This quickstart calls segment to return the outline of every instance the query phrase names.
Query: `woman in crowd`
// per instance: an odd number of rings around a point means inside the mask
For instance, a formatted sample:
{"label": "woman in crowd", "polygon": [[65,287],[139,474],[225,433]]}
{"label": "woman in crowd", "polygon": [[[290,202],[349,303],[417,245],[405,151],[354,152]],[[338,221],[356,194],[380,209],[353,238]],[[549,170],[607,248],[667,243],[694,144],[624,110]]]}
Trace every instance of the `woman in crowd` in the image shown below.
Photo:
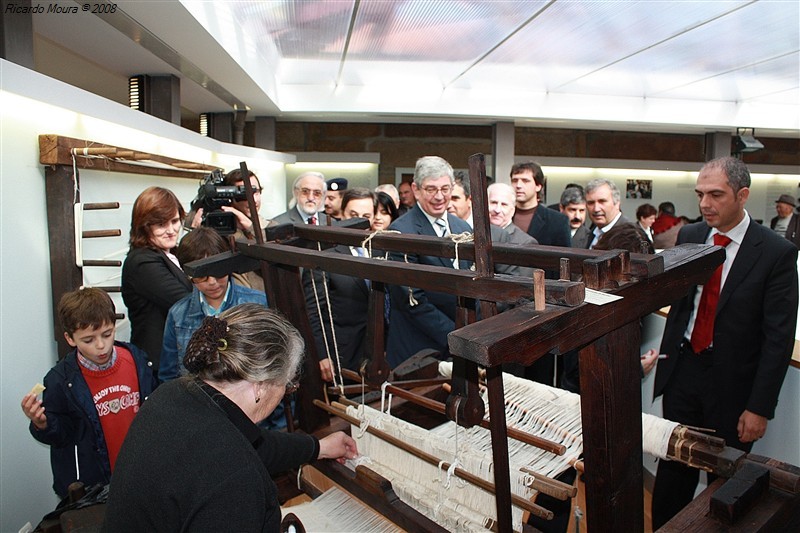
{"label": "woman in crowd", "polygon": [[653,235],[652,226],[656,219],[657,211],[653,205],[645,203],[638,207],[636,214],[638,227],[640,228],[651,243],[653,242]]}
{"label": "woman in crowd", "polygon": [[187,347],[184,364],[192,375],[165,383],[152,394],[135,419],[121,450],[112,482],[103,531],[113,532],[236,531],[278,531],[281,518],[276,486],[270,475],[319,459],[356,458],[356,441],[339,431],[319,440],[310,435],[261,430],[255,424],[265,418],[293,386],[304,354],[304,344],[297,330],[280,315],[257,304],[244,304],[230,309],[218,317],[206,317]]}
{"label": "woman in crowd", "polygon": [[131,325],[131,343],[144,350],[157,370],[159,366],[163,333],[167,314],[172,305],[191,292],[192,286],[180,267],[179,262],[174,253],[185,212],[174,193],[161,187],[150,187],[141,193],[133,205],[130,235],[130,249],[122,267],[122,298],[127,307]]}
{"label": "woman in crowd", "polygon": [[371,225],[372,231],[383,230],[387,230],[390,224],[399,217],[397,206],[391,196],[385,192],[380,191],[375,193],[376,197],[376,201],[374,214]]}

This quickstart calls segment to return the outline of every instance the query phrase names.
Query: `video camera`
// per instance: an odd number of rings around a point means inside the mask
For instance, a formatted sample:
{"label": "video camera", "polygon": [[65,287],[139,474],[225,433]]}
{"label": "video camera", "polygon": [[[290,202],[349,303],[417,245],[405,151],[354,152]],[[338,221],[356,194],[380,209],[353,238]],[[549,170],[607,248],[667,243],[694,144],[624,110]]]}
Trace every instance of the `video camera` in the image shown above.
{"label": "video camera", "polygon": [[236,215],[222,210],[222,206],[230,206],[235,202],[246,200],[245,186],[237,186],[221,185],[224,181],[224,176],[221,170],[217,169],[210,174],[205,176],[198,190],[198,194],[192,202],[191,206],[194,211],[203,208],[202,226],[212,228],[222,235],[230,235],[235,233],[237,228],[237,220]]}

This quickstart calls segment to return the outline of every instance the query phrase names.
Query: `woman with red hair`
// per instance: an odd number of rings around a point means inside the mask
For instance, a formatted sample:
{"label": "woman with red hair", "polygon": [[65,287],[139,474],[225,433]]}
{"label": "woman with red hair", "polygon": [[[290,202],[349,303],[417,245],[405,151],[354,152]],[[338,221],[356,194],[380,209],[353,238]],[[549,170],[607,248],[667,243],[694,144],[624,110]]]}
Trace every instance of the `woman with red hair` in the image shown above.
{"label": "woman with red hair", "polygon": [[131,325],[131,343],[144,350],[152,363],[155,370],[159,367],[163,333],[167,314],[171,306],[192,291],[191,283],[183,272],[173,251],[176,246],[185,212],[174,193],[161,187],[149,187],[134,201],[130,234],[130,249],[122,268],[122,298],[127,307]]}

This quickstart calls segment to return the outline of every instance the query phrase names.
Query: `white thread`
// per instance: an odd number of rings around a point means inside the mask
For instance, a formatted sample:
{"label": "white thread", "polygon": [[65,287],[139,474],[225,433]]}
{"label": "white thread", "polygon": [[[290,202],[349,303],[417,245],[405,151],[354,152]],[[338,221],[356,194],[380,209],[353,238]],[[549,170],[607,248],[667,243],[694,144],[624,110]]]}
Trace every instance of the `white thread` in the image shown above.
{"label": "white thread", "polygon": [[[323,286],[323,292],[328,312],[328,324],[329,324],[332,338],[330,343],[329,343],[319,297],[313,268],[309,273],[311,280],[317,314],[320,321],[320,327],[326,352],[326,356],[331,367],[334,383],[334,387],[338,387],[343,395],[344,393],[344,385],[341,370],[341,365],[336,338],[334,321],[333,319],[327,282],[327,273],[321,270]],[[331,355],[330,344],[333,344],[336,361],[335,366]],[[317,242],[318,251],[321,251],[321,243]]]}
{"label": "white thread", "polygon": [[661,459],[665,459],[668,451],[670,437],[673,431],[679,424],[671,421],[643,413],[642,417],[643,443],[643,451]]}
{"label": "white thread", "polygon": [[[408,287],[409,303],[409,307],[414,307],[420,303],[414,298],[413,294],[413,290],[411,286]],[[410,264],[407,253],[404,253],[404,261],[406,264]]]}
{"label": "white thread", "polygon": [[385,412],[385,403],[387,391],[386,393],[387,386],[391,384],[387,381],[385,381],[381,386],[381,406],[380,410],[382,413]]}
{"label": "white thread", "polygon": [[76,480],[80,480],[80,471],[79,462],[78,449],[77,444],[74,448],[75,460],[76,476]]}

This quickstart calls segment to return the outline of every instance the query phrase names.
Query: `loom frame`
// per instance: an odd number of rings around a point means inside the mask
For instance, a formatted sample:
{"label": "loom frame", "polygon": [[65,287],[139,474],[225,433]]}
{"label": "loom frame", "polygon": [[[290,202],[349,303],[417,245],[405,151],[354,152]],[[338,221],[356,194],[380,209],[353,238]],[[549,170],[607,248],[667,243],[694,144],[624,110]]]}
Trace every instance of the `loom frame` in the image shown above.
{"label": "loom frame", "polygon": [[[281,310],[308,340],[312,339],[300,283],[300,268],[318,267],[372,280],[370,322],[381,321],[384,283],[394,283],[447,292],[480,301],[484,320],[474,321],[474,305],[460,299],[457,327],[449,336],[449,347],[454,359],[454,376],[448,417],[470,426],[483,414],[483,403],[477,404],[477,366],[486,366],[499,531],[511,531],[507,434],[501,364],[513,361],[527,366],[551,351],[562,354],[572,349],[580,349],[585,464],[592,474],[586,478],[587,513],[593,528],[604,531],[644,529],[638,318],[671,303],[695,285],[704,283],[725,257],[721,247],[706,245],[684,245],[653,257],[618,250],[607,252],[540,246],[526,248],[492,245],[486,213],[484,156],[476,153],[469,162],[475,217],[475,245],[459,245],[459,257],[476,261],[477,274],[421,265],[374,261],[356,257],[331,258],[303,249],[337,244],[360,245],[365,233],[348,229],[297,225],[267,230],[267,243],[256,244],[237,241],[237,250],[243,257],[261,260],[270,305]],[[308,355],[303,366],[305,387],[301,387],[297,407],[302,429],[311,432],[328,424],[327,414],[313,407],[313,400],[323,400],[315,343],[307,342]],[[408,235],[378,235],[372,239],[375,249],[454,257],[454,243],[431,237]],[[559,271],[563,280],[532,283],[522,279],[503,279],[492,275],[492,261]],[[624,297],[620,300],[599,307],[583,302],[584,287]],[[535,301],[494,316],[495,300],[515,300],[522,293],[530,298],[539,293]],[[367,379],[374,384],[389,374],[381,353],[367,369]],[[372,346],[378,350],[382,332],[370,327]],[[568,280],[579,272],[584,282]],[[204,275],[202,268],[193,270],[193,275]]]}

